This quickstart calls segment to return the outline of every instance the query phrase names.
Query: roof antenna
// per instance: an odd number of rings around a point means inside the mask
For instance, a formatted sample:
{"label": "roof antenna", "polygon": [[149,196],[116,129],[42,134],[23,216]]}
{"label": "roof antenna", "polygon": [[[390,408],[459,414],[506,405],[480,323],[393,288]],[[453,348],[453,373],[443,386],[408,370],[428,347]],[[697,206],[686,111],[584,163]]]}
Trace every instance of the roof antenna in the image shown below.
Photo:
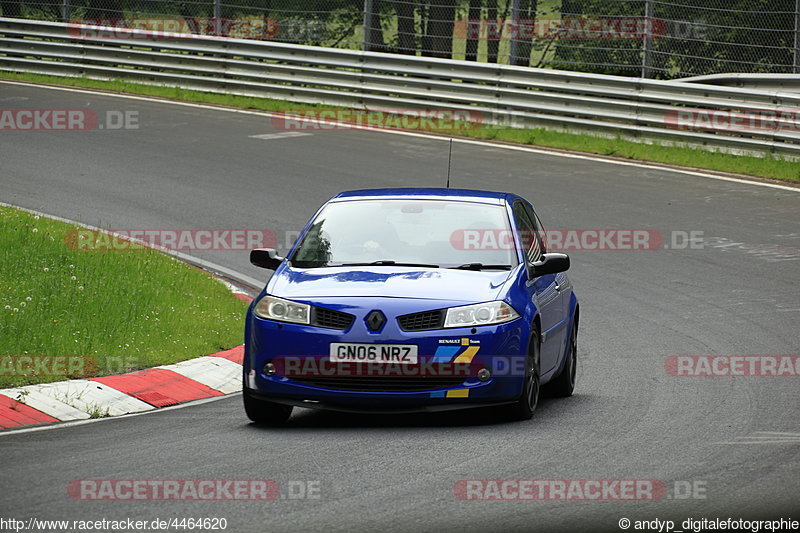
{"label": "roof antenna", "polygon": [[446,188],[449,189],[450,185],[450,173],[451,167],[452,153],[452,149],[453,139],[451,138],[450,137],[449,146],[448,166],[447,173],[447,177]]}

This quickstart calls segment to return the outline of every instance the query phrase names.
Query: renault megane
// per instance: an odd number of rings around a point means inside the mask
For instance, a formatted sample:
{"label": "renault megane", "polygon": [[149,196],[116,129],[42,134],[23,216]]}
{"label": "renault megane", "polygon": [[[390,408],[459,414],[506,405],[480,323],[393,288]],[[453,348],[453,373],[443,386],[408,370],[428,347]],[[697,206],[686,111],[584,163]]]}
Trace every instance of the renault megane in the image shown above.
{"label": "renault megane", "polygon": [[554,396],[571,396],[575,385],[579,304],[566,273],[570,257],[547,250],[544,229],[532,205],[516,194],[459,189],[383,189],[344,192],[333,197],[314,214],[285,258],[272,249],[252,250],[251,263],[276,271],[248,310],[246,322],[243,395],[246,413],[253,422],[278,425],[289,418],[294,406],[358,412],[417,412],[504,405],[519,419],[530,419],[536,407],[541,386],[546,384]]}

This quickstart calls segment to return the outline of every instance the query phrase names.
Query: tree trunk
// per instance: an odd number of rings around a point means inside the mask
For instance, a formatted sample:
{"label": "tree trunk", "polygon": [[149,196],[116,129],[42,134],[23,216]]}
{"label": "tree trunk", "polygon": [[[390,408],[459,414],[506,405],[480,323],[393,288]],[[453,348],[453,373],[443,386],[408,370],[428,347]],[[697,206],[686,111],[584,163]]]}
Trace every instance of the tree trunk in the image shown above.
{"label": "tree trunk", "polygon": [[378,0],[373,0],[373,12],[364,17],[368,27],[364,27],[365,37],[365,51],[386,51],[381,21],[382,2]]}
{"label": "tree trunk", "polygon": [[[562,0],[561,7],[561,19],[571,19],[579,17],[583,13],[582,9],[581,0]],[[574,50],[566,47],[560,47],[559,44],[560,40],[556,39],[554,49],[554,57],[557,61],[561,60],[570,61],[574,61],[574,58],[570,56],[577,54]]]}
{"label": "tree trunk", "polygon": [[434,57],[451,58],[452,54],[453,29],[456,9],[455,0],[432,0],[437,3],[429,5],[428,11],[429,15],[427,27],[427,34],[429,37],[430,55]]}
{"label": "tree trunk", "polygon": [[519,20],[515,21],[516,33],[513,37],[518,41],[517,48],[517,57],[512,58],[512,64],[523,66],[529,66],[532,48],[533,28],[535,21],[537,9],[537,0],[522,0],[520,9]]}
{"label": "tree trunk", "polygon": [[487,34],[487,62],[492,63],[497,63],[498,55],[500,39],[499,39],[502,28],[499,24],[498,17],[498,0],[489,0],[488,14],[487,19],[488,23]]}
{"label": "tree trunk", "polygon": [[388,51],[384,39],[384,34],[381,22],[381,2],[376,1],[376,12],[374,16],[375,22],[372,32],[373,45],[373,50],[383,52]]}
{"label": "tree trunk", "polygon": [[481,16],[481,0],[469,0],[469,10],[466,28],[466,60],[471,61],[477,61],[478,48],[480,40]]}
{"label": "tree trunk", "polygon": [[397,52],[399,53],[415,55],[417,51],[414,12],[416,6],[409,0],[400,0],[395,2],[395,9],[398,19],[398,35]]}

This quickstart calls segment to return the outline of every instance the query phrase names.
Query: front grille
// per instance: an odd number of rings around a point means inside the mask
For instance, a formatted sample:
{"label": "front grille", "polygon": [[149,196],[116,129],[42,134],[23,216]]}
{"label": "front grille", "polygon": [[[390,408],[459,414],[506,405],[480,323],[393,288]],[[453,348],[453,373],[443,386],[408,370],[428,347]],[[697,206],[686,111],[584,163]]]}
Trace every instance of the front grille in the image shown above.
{"label": "front grille", "polygon": [[348,329],[352,324],[354,320],[354,315],[321,307],[313,307],[312,310],[310,323],[315,326],[331,329],[344,330]]}
{"label": "front grille", "polygon": [[405,331],[417,331],[441,329],[443,325],[445,316],[444,310],[429,311],[401,316],[397,319],[401,329]]}
{"label": "front grille", "polygon": [[327,389],[338,390],[380,392],[410,392],[434,390],[459,386],[466,380],[465,376],[457,377],[334,377],[315,376],[311,377],[292,377],[291,380],[298,383]]}

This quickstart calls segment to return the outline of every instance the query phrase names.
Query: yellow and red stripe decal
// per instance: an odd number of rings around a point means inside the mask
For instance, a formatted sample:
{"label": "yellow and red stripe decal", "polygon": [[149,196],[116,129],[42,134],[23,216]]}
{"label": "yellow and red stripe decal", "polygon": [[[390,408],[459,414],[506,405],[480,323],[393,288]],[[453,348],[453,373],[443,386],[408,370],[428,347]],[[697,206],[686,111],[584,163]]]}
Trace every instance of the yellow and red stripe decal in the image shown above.
{"label": "yellow and red stripe decal", "polygon": [[456,363],[470,363],[479,350],[481,346],[470,346],[456,357],[453,362]]}
{"label": "yellow and red stripe decal", "polygon": [[[470,345],[470,338],[461,338],[461,347],[467,346],[460,354],[452,355],[454,351],[457,351],[458,347],[448,346],[440,346],[435,355],[434,361],[442,362],[444,358],[454,357],[452,363],[471,363],[481,346],[476,345]],[[430,396],[436,398],[446,397],[447,398],[468,398],[470,389],[466,388],[432,392]]]}

